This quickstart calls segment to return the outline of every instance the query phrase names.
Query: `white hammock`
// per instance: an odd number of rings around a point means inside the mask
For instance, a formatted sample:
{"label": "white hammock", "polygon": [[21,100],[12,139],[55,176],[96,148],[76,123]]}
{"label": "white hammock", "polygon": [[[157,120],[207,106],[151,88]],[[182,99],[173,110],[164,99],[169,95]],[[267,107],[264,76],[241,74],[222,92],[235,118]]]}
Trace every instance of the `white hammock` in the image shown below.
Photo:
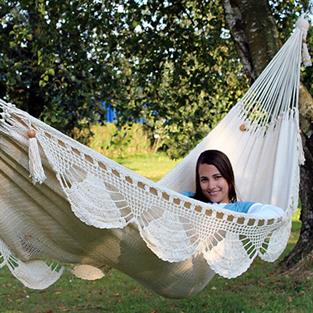
{"label": "white hammock", "polygon": [[[298,202],[299,164],[303,159],[298,122],[298,90],[302,41],[306,34],[307,26],[303,20],[293,34],[243,98],[202,142],[172,171],[157,184],[142,177],[71,139],[12,105],[0,100],[0,105],[3,111],[0,123],[0,185],[0,252],[2,256],[1,266],[8,265],[12,273],[27,286],[33,288],[46,288],[61,276],[63,268],[54,264],[48,265],[39,259],[52,259],[58,262],[90,265],[91,275],[101,276],[94,268],[105,269],[108,265],[121,270],[156,292],[167,297],[185,297],[202,290],[215,273],[229,278],[238,276],[247,270],[256,256],[271,262],[277,259],[287,244],[291,223],[290,217]],[[236,184],[240,197],[245,200],[274,204],[286,209],[288,217],[267,218],[266,214],[253,215],[237,213],[185,197],[177,192],[194,190],[195,163],[200,152],[209,148],[223,150],[230,158],[235,169]],[[77,274],[88,278],[88,273],[78,273],[86,267],[78,267]]]}

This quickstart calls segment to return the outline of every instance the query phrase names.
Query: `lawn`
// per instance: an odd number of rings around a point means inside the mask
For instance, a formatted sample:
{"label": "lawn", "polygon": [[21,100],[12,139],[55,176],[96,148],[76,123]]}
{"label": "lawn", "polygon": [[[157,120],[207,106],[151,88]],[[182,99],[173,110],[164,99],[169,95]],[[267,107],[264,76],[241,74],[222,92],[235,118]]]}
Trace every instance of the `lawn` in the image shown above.
{"label": "lawn", "polygon": [[158,181],[169,171],[174,167],[177,161],[169,159],[165,154],[161,153],[154,154],[143,154],[133,155],[126,157],[116,158],[115,160],[119,163],[136,172],[141,175],[145,176],[154,181]]}
{"label": "lawn", "polygon": [[[6,268],[2,269],[0,281],[2,287],[0,297],[0,313],[30,312],[34,313],[75,312],[122,312],[164,313],[171,312],[184,313],[200,313],[205,312],[222,313],[285,312],[292,313],[313,312],[313,282],[309,280],[291,279],[285,275],[278,275],[275,271],[278,264],[266,263],[258,259],[247,272],[238,278],[230,280],[216,276],[204,290],[192,298],[180,300],[172,300],[163,298],[146,289],[129,277],[115,270],[111,270],[99,281],[83,281],[72,276],[68,270],[56,284],[43,291],[30,290],[22,286],[20,282],[13,278]],[[124,165],[154,180],[158,180],[176,163],[169,160],[164,155],[154,154],[135,156],[116,160]],[[293,228],[286,254],[297,240],[300,224],[296,218],[293,223]]]}

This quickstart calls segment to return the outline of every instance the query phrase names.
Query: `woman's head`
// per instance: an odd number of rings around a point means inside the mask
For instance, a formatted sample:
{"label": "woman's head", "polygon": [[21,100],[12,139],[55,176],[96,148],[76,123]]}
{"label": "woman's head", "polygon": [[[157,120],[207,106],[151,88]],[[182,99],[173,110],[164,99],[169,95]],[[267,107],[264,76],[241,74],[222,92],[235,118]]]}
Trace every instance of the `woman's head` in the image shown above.
{"label": "woman's head", "polygon": [[196,192],[194,198],[205,202],[224,203],[233,202],[237,201],[235,189],[234,173],[230,162],[227,156],[223,152],[216,150],[206,150],[199,155],[196,167]]}

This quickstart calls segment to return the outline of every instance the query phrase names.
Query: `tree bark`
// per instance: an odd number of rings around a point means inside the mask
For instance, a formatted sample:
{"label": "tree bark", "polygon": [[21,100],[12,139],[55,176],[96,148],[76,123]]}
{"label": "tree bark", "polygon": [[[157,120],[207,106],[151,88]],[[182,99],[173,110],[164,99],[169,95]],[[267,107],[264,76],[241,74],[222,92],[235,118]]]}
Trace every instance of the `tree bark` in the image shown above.
{"label": "tree bark", "polygon": [[[253,82],[272,58],[281,46],[278,34],[278,30],[273,17],[267,0],[223,0],[225,19],[228,26],[235,41],[238,52],[250,81]],[[285,269],[289,269],[293,267],[305,257],[313,253],[313,157],[313,129],[312,125],[313,117],[313,99],[305,87],[301,84],[299,105],[300,115],[300,126],[302,133],[303,145],[306,162],[301,168],[300,173],[300,194],[302,202],[302,209],[300,218],[302,222],[302,226],[299,239],[292,251],[281,263]]]}
{"label": "tree bark", "polygon": [[229,27],[245,69],[247,75],[250,79],[252,83],[280,48],[281,44],[275,21],[271,14],[267,1],[259,0],[224,0],[223,3],[226,21]]}

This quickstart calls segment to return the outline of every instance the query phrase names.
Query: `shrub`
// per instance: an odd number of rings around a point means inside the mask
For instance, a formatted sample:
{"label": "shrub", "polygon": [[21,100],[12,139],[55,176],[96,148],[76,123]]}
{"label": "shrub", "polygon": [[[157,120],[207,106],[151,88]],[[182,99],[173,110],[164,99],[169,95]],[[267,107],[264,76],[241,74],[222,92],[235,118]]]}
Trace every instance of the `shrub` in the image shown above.
{"label": "shrub", "polygon": [[115,124],[109,123],[105,125],[92,125],[92,131],[94,135],[89,142],[89,146],[96,151],[101,153],[106,156],[111,158],[122,157],[133,154],[144,154],[148,153],[152,151],[151,143],[145,130],[143,125],[139,124],[127,125],[122,126],[124,127],[117,128]]}

